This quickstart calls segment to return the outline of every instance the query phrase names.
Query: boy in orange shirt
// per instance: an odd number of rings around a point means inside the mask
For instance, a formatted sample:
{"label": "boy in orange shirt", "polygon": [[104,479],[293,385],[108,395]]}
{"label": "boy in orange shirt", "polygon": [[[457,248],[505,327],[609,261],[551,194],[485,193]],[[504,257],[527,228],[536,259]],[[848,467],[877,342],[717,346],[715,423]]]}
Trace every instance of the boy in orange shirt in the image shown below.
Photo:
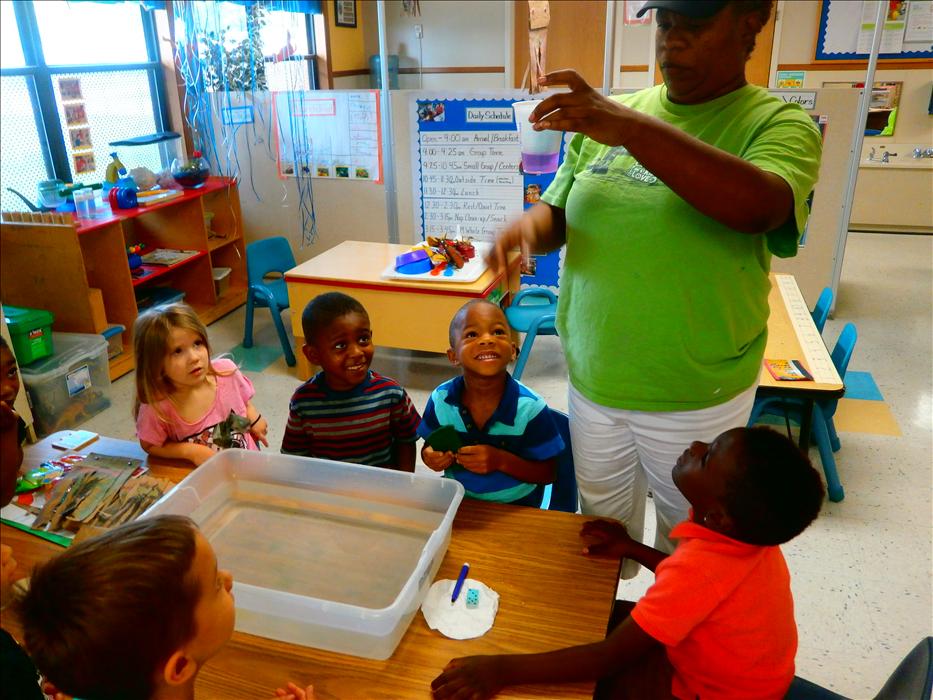
{"label": "boy in orange shirt", "polygon": [[585,523],[580,535],[591,541],[583,552],[631,558],[656,572],[656,582],[603,641],[541,654],[485,656],[454,659],[432,683],[434,698],[469,697],[473,700],[490,697],[508,684],[554,683],[601,679],[595,698],[675,698],[687,700],[762,700],[783,698],[793,678],[797,639],[788,569],[778,546],[802,532],[818,514],[823,498],[823,486],[811,463],[788,438],[766,428],[737,428],[721,434],[710,444],[695,442],[679,457],[672,473],[674,482],[692,505],[690,519],[671,530],[680,543],[670,556],[631,539],[619,522],[602,520]]}

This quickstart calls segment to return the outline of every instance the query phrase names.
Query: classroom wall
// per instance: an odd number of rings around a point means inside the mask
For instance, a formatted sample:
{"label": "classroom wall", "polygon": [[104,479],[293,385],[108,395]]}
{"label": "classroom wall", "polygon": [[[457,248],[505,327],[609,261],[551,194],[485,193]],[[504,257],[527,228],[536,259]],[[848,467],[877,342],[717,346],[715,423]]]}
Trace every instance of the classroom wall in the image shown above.
{"label": "classroom wall", "polygon": [[[388,241],[384,185],[312,179],[318,217],[319,239],[311,246],[300,247],[297,193],[294,180],[278,181],[274,162],[255,160],[251,167],[259,198],[253,193],[245,169],[240,188],[248,241],[270,235],[287,235],[293,240],[299,261],[306,260],[346,239]],[[480,0],[470,3],[421,0],[422,16],[411,18],[402,13],[400,0],[386,2],[387,41],[390,52],[399,53],[401,66],[418,66],[414,24],[423,25],[422,60],[425,67],[509,65],[510,43],[513,29],[508,20],[512,10],[509,0]],[[413,240],[409,131],[409,90],[392,91],[396,183],[400,240]],[[782,63],[811,63],[819,5],[815,0],[784,2],[778,61]],[[618,87],[637,87],[648,82],[648,73],[620,73],[619,66],[647,64],[653,25],[623,26],[621,5],[616,11],[617,33],[613,57],[613,84]],[[896,140],[929,132],[929,117],[913,115],[925,88],[929,91],[929,71],[880,71],[879,79],[905,80]],[[425,74],[422,79],[423,90],[478,90],[504,88],[505,74],[442,74]],[[376,3],[364,2],[358,4],[358,34],[365,57],[378,52]],[[823,80],[856,80],[857,71],[807,71],[807,87],[821,86]],[[335,85],[342,89],[368,89],[369,75],[336,78]],[[418,75],[400,75],[402,88],[418,88]]]}
{"label": "classroom wall", "polygon": [[[933,116],[927,114],[933,73],[928,67],[920,69],[885,69],[883,63],[879,63],[875,76],[875,81],[904,81],[894,136],[887,141],[924,143],[933,146]],[[783,4],[783,18],[778,57],[778,64],[814,64],[815,46],[821,4],[816,0],[797,0]],[[805,88],[822,87],[824,82],[858,82],[864,80],[866,70],[833,70],[830,64],[825,69],[815,70],[807,67],[804,84]],[[866,145],[877,144],[880,137],[866,137]]]}
{"label": "classroom wall", "polygon": [[[653,75],[649,70],[652,63],[651,56],[653,50],[652,37],[656,29],[653,23],[642,25],[624,25],[624,7],[618,7],[615,18],[615,32],[614,37],[612,87],[624,89],[650,87],[653,83]],[[621,70],[623,66],[629,68],[625,72]],[[632,70],[637,67],[643,67],[643,70]]]}
{"label": "classroom wall", "polygon": [[365,19],[360,11],[362,6],[370,3],[357,1],[357,27],[336,27],[333,3],[324,2],[324,13],[327,19],[327,29],[329,41],[329,52],[332,71],[356,70],[366,68],[367,64],[367,58],[364,49]]}
{"label": "classroom wall", "polygon": [[[399,69],[456,69],[458,72],[426,73],[399,73],[399,88],[406,89],[451,90],[501,88],[506,86],[510,62],[507,51],[511,37],[511,3],[507,0],[475,0],[471,2],[451,2],[447,0],[420,0],[421,16],[409,17],[403,12],[401,0],[387,0],[385,9],[387,53],[399,55]],[[376,3],[364,3],[364,13],[369,19],[365,36],[365,47],[367,56],[379,53]],[[491,73],[463,70],[473,67],[502,67],[504,72]],[[415,25],[422,25],[423,36],[420,42],[415,33]]]}
{"label": "classroom wall", "polygon": [[[318,236],[316,241],[308,246],[302,243],[301,218],[295,178],[278,179],[275,162],[261,144],[256,144],[258,130],[260,140],[265,129],[242,127],[235,133],[227,132],[229,142],[223,145],[224,149],[235,147],[241,166],[239,191],[246,243],[272,236],[285,235],[291,242],[296,258],[299,263],[323,252],[345,240],[386,242],[389,238],[386,210],[385,185],[369,182],[311,178],[311,182],[317,220]],[[399,238],[401,242],[416,242],[412,224],[413,208],[411,192],[409,91],[392,91],[392,105],[393,139],[396,151],[396,182],[398,197]],[[255,109],[269,115],[270,92],[245,95],[247,102],[252,99]],[[221,140],[221,126],[215,118],[215,130]]]}
{"label": "classroom wall", "polygon": [[[933,232],[933,202],[928,194],[933,188],[933,172],[928,161],[914,161],[911,157],[912,148],[933,146],[933,117],[928,112],[933,72],[928,67],[913,69],[887,69],[879,62],[874,81],[903,81],[894,135],[887,137],[864,137],[859,160],[859,170],[849,227],[856,230]],[[778,64],[813,64],[816,39],[821,5],[816,0],[785,2]],[[826,82],[862,82],[867,70],[836,70],[829,66],[816,70],[807,65],[803,88],[819,88]],[[896,160],[900,162],[882,167],[866,161],[872,147],[898,154]]]}

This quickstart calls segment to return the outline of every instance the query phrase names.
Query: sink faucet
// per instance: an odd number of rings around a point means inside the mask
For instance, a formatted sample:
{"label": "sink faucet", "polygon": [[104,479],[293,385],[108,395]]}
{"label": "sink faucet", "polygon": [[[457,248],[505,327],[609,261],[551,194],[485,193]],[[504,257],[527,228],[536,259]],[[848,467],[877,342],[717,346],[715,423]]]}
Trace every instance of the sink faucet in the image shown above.
{"label": "sink faucet", "polygon": [[870,152],[867,158],[868,161],[875,161],[876,148],[873,145],[870,150]]}
{"label": "sink faucet", "polygon": [[882,155],[881,160],[882,163],[889,163],[889,157],[891,156],[895,156],[895,157],[899,154],[895,153],[891,153],[886,150],[885,150]]}

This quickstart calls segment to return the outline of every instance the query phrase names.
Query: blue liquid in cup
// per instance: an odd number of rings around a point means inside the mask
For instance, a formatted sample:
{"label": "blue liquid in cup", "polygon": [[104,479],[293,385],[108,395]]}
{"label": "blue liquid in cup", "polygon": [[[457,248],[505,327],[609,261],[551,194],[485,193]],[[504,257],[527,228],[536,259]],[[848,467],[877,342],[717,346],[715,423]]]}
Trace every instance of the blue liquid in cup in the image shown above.
{"label": "blue liquid in cup", "polygon": [[522,153],[522,167],[525,173],[532,174],[546,174],[556,172],[558,166],[559,152],[545,154],[540,154]]}

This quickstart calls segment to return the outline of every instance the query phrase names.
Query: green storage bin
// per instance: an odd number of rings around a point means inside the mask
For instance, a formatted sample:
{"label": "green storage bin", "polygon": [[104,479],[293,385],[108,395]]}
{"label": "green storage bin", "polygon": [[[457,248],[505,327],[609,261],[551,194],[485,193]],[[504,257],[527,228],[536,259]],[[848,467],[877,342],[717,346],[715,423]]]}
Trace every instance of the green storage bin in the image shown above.
{"label": "green storage bin", "polygon": [[51,329],[54,319],[53,314],[45,310],[8,306],[4,306],[3,310],[5,318],[12,340],[13,350],[19,365],[27,365],[35,361],[53,354],[53,343]]}

